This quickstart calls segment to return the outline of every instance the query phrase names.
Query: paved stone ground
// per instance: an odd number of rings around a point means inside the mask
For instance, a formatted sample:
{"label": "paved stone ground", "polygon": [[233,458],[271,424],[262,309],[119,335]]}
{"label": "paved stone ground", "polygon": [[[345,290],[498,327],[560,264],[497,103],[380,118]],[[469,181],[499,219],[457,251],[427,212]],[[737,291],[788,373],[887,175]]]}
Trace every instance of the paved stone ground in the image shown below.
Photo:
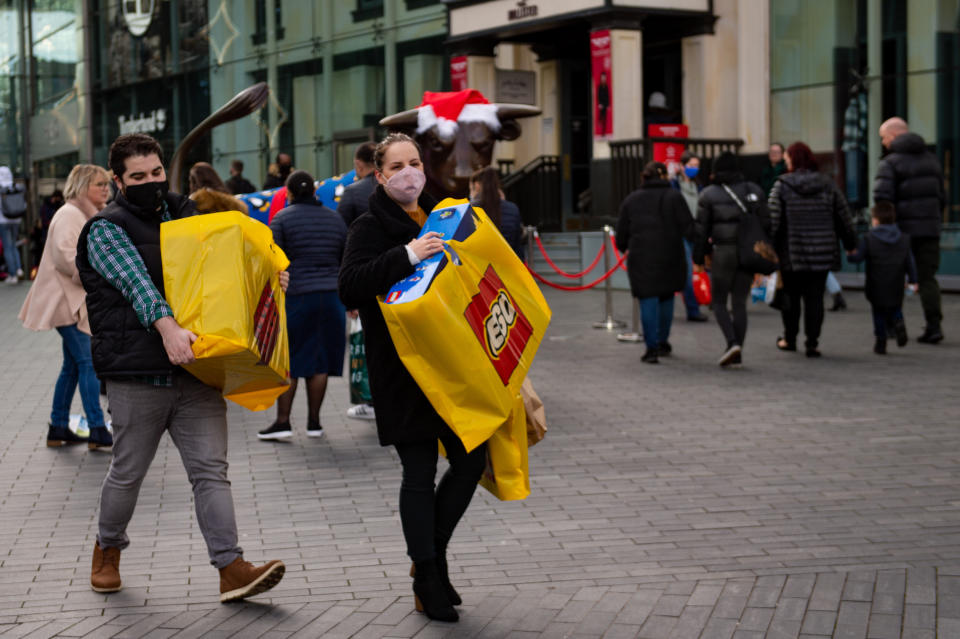
{"label": "paved stone ground", "polygon": [[[600,293],[548,293],[555,317],[531,375],[547,406],[550,433],[530,454],[533,493],[525,502],[499,502],[480,489],[451,546],[452,577],[464,599],[460,624],[433,623],[414,611],[396,505],[400,466],[393,450],[378,447],[372,425],[345,419],[347,391],[343,380],[333,381],[323,413],[326,437],[308,440],[301,429],[288,444],[259,443],[255,435],[273,416],[231,407],[231,477],[247,559],[283,558],[288,574],[278,588],[245,604],[222,605],[192,509],[189,487],[175,448],[164,442],[143,487],[121,568],[126,588],[110,596],[93,593],[87,586],[98,492],[110,455],[78,448],[59,450],[42,445],[61,348],[56,334],[22,330],[15,318],[27,286],[0,288],[0,633],[4,637],[652,637],[960,637],[960,428],[960,401],[955,386],[960,339],[960,298],[945,298],[947,342],[936,348],[912,343],[882,359],[872,354],[868,309],[860,293],[850,293],[851,311],[827,316],[821,361],[773,349],[780,318],[766,307],[753,307],[743,370],[722,372],[713,364],[722,346],[716,325],[674,324],[674,357],[655,367],[639,364],[642,349],[589,326],[602,315]],[[923,323],[916,298],[907,307],[908,325],[914,335]],[[305,400],[298,398],[295,427],[303,429]],[[624,295],[616,295],[620,317],[629,316]]]}

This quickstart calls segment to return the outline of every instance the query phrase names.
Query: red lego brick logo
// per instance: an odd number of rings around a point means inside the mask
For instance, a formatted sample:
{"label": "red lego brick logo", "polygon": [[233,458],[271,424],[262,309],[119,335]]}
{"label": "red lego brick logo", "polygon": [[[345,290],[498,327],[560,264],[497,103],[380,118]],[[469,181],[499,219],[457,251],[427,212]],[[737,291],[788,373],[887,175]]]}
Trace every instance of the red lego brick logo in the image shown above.
{"label": "red lego brick logo", "polygon": [[478,284],[479,292],[474,296],[465,311],[464,315],[498,374],[503,384],[507,385],[513,372],[518,365],[524,349],[532,334],[532,326],[517,305],[492,266],[488,265],[486,271]]}
{"label": "red lego brick logo", "polygon": [[279,334],[280,323],[279,318],[279,312],[274,292],[268,281],[263,290],[254,314],[254,335],[260,355],[259,365],[268,365],[275,349]]}

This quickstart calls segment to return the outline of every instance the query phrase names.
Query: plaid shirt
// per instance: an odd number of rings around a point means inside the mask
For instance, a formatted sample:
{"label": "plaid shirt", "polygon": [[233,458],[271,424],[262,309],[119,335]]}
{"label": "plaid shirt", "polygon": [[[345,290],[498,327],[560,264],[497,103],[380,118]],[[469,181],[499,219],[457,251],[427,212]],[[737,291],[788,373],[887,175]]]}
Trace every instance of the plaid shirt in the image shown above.
{"label": "plaid shirt", "polygon": [[[107,220],[98,220],[91,225],[87,240],[88,258],[92,268],[122,293],[124,297],[132,306],[140,322],[150,331],[154,322],[165,316],[172,316],[173,312],[149,276],[145,263],[125,231]],[[172,376],[137,376],[137,380],[157,386],[173,386]],[[161,222],[169,221],[171,217],[165,204]]]}

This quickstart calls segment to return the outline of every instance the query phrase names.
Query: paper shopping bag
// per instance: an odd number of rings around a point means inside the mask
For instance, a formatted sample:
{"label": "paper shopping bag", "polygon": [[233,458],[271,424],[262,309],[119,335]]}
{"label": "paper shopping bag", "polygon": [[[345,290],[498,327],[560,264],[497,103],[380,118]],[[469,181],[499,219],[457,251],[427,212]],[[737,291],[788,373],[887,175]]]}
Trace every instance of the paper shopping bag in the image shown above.
{"label": "paper shopping bag", "polygon": [[279,272],[287,268],[289,260],[274,242],[270,228],[238,212],[225,212],[190,217],[161,224],[161,251],[166,298],[179,324],[199,336],[192,346],[197,362],[184,367],[202,382],[221,390],[226,398],[251,410],[265,410],[288,388],[289,362],[284,293],[279,284]]}

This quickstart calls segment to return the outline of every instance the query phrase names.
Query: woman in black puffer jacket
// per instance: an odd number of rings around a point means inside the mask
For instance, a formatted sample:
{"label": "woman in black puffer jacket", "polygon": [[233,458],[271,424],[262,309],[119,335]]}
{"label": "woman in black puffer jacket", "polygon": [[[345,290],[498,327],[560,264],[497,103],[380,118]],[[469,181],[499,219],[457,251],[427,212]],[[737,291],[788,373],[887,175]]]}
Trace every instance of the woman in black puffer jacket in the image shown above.
{"label": "woman in black puffer jacket", "polygon": [[[763,190],[757,185],[745,180],[739,169],[736,156],[729,152],[723,152],[713,163],[714,183],[702,191],[698,204],[698,239],[694,253],[694,263],[703,266],[707,252],[712,254],[711,270],[712,308],[726,340],[726,349],[718,362],[721,367],[742,363],[742,352],[747,326],[747,302],[754,275],[739,268],[738,237],[740,222],[744,214],[740,205],[747,209],[748,213],[759,217],[762,226],[769,232],[770,221]],[[732,313],[727,307],[728,296],[731,301]]]}
{"label": "woman in black puffer jacket", "polygon": [[795,351],[803,300],[805,344],[807,357],[819,357],[818,342],[824,315],[823,295],[828,272],[840,266],[839,240],[847,250],[852,250],[856,242],[854,220],[844,197],[832,180],[818,172],[818,165],[809,147],[800,141],[788,147],[785,158],[789,172],[779,178],[771,191],[768,202],[771,218],[771,229],[780,262],[786,300],[782,313],[784,336],[778,339],[777,346],[782,350]]}

